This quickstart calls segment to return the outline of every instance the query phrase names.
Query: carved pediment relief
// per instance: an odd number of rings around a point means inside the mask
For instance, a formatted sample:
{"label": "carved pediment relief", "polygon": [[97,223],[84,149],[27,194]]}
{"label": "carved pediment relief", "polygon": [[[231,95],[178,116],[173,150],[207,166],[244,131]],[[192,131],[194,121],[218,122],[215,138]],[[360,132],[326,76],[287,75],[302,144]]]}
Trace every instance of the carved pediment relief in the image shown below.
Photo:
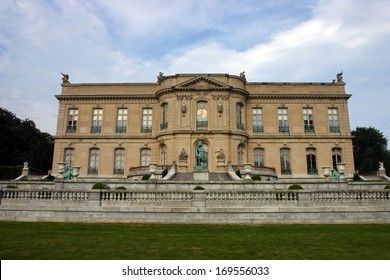
{"label": "carved pediment relief", "polygon": [[226,89],[230,87],[228,85],[213,79],[207,77],[201,76],[186,81],[182,83],[177,85],[174,87],[175,89],[196,90],[203,91],[219,89]]}

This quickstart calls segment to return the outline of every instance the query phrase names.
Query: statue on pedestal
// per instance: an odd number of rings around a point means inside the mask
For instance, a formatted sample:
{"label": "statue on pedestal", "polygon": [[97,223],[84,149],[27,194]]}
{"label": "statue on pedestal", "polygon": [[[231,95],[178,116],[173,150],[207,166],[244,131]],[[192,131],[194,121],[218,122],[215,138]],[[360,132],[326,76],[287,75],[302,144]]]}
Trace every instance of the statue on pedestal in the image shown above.
{"label": "statue on pedestal", "polygon": [[205,155],[204,146],[203,142],[198,142],[195,149],[196,164],[195,168],[205,170],[208,168],[208,164],[207,159]]}

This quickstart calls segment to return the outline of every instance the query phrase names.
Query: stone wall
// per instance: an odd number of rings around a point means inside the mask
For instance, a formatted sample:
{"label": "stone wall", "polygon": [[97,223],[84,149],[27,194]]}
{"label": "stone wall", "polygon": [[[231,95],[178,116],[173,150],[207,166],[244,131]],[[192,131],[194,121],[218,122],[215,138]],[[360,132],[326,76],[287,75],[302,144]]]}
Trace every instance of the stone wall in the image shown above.
{"label": "stone wall", "polygon": [[268,223],[390,223],[390,190],[318,190],[314,191],[302,190],[210,190],[206,191],[146,189],[120,191],[110,190],[72,190],[68,189],[56,190],[41,189],[41,190],[4,189],[0,190],[0,220],[23,221],[91,222],[188,223],[251,223],[255,224]]}

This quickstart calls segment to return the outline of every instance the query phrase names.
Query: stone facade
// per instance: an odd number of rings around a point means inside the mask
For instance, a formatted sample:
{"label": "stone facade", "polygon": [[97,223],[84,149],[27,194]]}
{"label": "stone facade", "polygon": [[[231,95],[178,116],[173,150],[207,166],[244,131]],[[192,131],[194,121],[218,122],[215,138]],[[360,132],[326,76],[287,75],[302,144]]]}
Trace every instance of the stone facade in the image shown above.
{"label": "stone facade", "polygon": [[245,163],[274,168],[278,178],[322,178],[322,166],[333,166],[338,162],[345,162],[345,173],[351,175],[354,171],[353,155],[347,103],[350,95],[346,93],[342,77],[331,83],[292,83],[248,82],[243,73],[239,75],[217,74],[180,74],[169,76],[160,73],[156,82],[147,83],[83,84],[71,84],[68,78],[62,85],[62,93],[56,96],[59,101],[58,119],[53,162],[53,174],[58,173],[58,162],[66,162],[67,166],[80,166],[79,178],[127,178],[130,171],[153,162],[161,166],[169,166],[176,160],[180,170],[191,172],[196,169],[195,149],[198,142],[204,143],[208,171],[213,172],[223,172],[230,161],[235,169],[242,169]]}

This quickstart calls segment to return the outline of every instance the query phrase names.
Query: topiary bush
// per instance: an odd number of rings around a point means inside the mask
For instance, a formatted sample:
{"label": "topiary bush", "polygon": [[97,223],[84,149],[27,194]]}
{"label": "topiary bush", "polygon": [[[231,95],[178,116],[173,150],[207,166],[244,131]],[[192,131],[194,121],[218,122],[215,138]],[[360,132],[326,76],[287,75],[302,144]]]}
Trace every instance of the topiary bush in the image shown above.
{"label": "topiary bush", "polygon": [[197,186],[192,190],[204,190],[204,188],[203,187],[198,185],[199,186]]}
{"label": "topiary bush", "polygon": [[125,190],[127,189],[123,186],[120,186],[115,189],[117,190]]}
{"label": "topiary bush", "polygon": [[252,180],[256,180],[261,181],[261,176],[258,174],[253,174],[252,176]]}
{"label": "topiary bush", "polygon": [[141,180],[149,180],[149,179],[151,176],[151,174],[145,174],[143,175]]}
{"label": "topiary bush", "polygon": [[18,187],[14,185],[9,185],[5,188],[10,189],[15,189]]}
{"label": "topiary bush", "polygon": [[302,186],[301,186],[297,184],[294,184],[292,185],[287,189],[292,190],[302,190],[303,189]]}
{"label": "topiary bush", "polygon": [[107,184],[101,183],[95,183],[92,188],[93,189],[109,189],[109,186],[105,185]]}
{"label": "topiary bush", "polygon": [[387,187],[386,185],[384,189],[390,189],[390,185],[387,185]]}

